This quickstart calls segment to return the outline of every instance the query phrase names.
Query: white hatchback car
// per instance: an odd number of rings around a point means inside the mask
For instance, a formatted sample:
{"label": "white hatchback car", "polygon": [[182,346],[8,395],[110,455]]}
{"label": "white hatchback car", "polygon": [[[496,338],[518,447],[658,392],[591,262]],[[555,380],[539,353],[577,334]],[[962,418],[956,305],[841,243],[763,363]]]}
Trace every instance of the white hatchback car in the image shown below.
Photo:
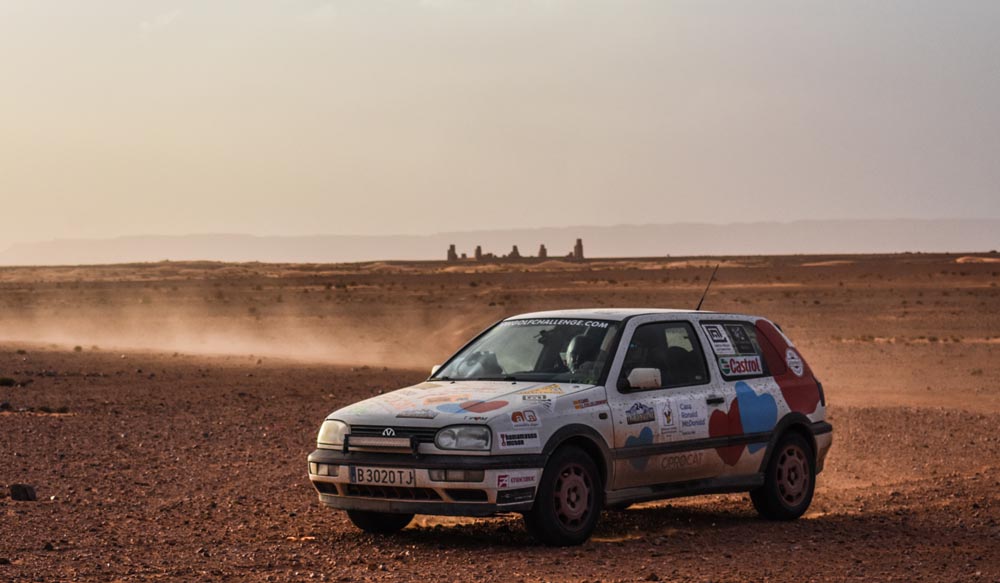
{"label": "white hatchback car", "polygon": [[481,516],[508,512],[523,513],[528,530],[548,545],[580,544],[590,536],[604,507],[621,508],[637,502],[699,494],[748,491],[755,507],[765,518],[787,520],[803,515],[812,500],[815,478],[832,443],[832,426],[826,422],[824,392],[801,354],[775,324],[761,317],[696,311],[641,309],[595,309],[532,313],[504,319],[477,336],[422,383],[358,402],[329,415],[319,431],[317,449],[308,457],[309,475],[324,505],[345,510],[356,525],[369,532],[388,533],[403,529],[415,514]]}

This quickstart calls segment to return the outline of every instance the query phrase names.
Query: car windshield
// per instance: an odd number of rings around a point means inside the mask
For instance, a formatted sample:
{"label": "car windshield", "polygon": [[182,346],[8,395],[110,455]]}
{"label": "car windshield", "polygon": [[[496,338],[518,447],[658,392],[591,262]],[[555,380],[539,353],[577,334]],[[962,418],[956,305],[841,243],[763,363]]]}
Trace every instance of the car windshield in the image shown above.
{"label": "car windshield", "polygon": [[601,376],[613,352],[613,344],[619,324],[615,322],[579,319],[512,319],[501,322],[456,355],[431,378],[441,380],[491,380],[561,382],[595,384]]}

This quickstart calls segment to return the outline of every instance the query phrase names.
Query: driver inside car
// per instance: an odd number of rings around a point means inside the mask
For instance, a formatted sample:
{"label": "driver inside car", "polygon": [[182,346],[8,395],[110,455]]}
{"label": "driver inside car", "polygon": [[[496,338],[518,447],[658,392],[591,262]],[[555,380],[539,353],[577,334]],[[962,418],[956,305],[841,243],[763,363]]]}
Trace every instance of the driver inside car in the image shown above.
{"label": "driver inside car", "polygon": [[588,374],[593,372],[600,347],[598,340],[583,334],[574,337],[570,342],[566,351],[566,365],[570,372],[577,374]]}

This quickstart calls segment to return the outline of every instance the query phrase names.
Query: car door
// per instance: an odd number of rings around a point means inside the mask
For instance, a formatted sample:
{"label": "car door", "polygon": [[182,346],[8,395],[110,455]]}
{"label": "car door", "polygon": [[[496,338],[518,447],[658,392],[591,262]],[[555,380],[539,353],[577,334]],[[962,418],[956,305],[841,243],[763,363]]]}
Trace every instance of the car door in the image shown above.
{"label": "car door", "polygon": [[699,328],[705,339],[711,361],[710,368],[719,380],[719,392],[725,402],[717,404],[709,414],[709,436],[717,441],[724,440],[729,444],[720,444],[715,449],[720,465],[716,475],[724,476],[749,475],[758,472],[771,433],[786,409],[762,348],[762,341],[753,322],[745,319],[721,318],[707,318],[699,322]]}
{"label": "car door", "polygon": [[[610,372],[608,394],[613,396],[612,413],[616,451],[614,489],[620,489],[703,478],[713,475],[717,470],[712,451],[703,447],[708,435],[709,401],[719,398],[719,387],[713,383],[700,338],[694,323],[686,319],[645,316],[630,322],[625,331],[616,361]],[[660,371],[661,386],[650,389],[633,389],[621,382],[635,368],[652,368]]]}

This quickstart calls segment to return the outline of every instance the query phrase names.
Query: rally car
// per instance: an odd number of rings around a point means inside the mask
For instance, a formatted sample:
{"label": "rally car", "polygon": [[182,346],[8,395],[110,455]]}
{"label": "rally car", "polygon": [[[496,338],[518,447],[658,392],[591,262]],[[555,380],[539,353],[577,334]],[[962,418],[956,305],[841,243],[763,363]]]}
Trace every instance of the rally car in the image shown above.
{"label": "rally car", "polygon": [[532,313],[501,320],[473,339],[421,383],[356,403],[329,414],[319,430],[316,450],[308,456],[309,476],[325,506],[346,510],[354,525],[373,533],[392,533],[407,526],[415,514],[477,516],[521,512],[528,530],[545,544],[577,545],[589,538],[604,508],[622,508],[637,502],[699,494],[748,491],[755,508],[766,519],[791,520],[805,513],[832,440],[832,426],[826,422],[824,392],[804,358],[778,326],[762,317],[695,311],[647,309],[595,309]]}

